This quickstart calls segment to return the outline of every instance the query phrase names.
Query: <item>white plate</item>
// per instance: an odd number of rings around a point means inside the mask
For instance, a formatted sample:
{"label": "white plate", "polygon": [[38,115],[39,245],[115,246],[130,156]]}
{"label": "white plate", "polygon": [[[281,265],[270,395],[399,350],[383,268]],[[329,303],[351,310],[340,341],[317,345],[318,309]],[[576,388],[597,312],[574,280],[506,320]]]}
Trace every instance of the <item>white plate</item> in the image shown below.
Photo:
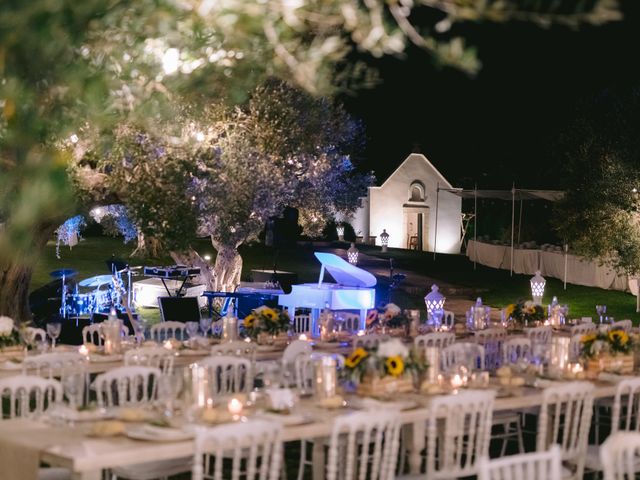
{"label": "white plate", "polygon": [[280,414],[272,412],[265,412],[256,416],[270,421],[278,422],[285,426],[293,426],[306,424],[311,423],[315,420],[311,416],[303,414],[298,413],[286,414]]}
{"label": "white plate", "polygon": [[98,408],[90,410],[76,411],[65,405],[61,405],[48,409],[47,414],[53,418],[57,418],[70,421],[84,422],[87,421],[97,421],[115,418],[115,412]]}
{"label": "white plate", "polygon": [[111,355],[90,354],[89,359],[91,363],[104,363],[115,362],[123,360],[123,355],[119,354]]}
{"label": "white plate", "polygon": [[8,360],[1,363],[0,364],[0,369],[3,370],[21,370],[22,368],[22,363],[18,362],[15,362]]}
{"label": "white plate", "polygon": [[194,434],[180,429],[168,427],[159,427],[151,425],[137,425],[135,426],[131,426],[126,429],[126,436],[133,439],[139,440],[159,442],[171,442],[184,441],[193,438]]}
{"label": "white plate", "polygon": [[210,350],[198,349],[183,349],[178,351],[178,355],[181,356],[206,356],[210,354]]}

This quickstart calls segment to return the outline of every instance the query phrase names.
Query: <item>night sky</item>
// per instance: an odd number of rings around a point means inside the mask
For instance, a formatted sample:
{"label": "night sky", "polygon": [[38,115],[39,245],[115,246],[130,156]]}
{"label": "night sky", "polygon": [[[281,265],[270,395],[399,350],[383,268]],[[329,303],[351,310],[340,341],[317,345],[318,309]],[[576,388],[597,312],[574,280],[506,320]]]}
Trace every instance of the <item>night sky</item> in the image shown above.
{"label": "night sky", "polygon": [[477,182],[479,188],[509,188],[514,180],[520,187],[547,188],[555,186],[554,142],[560,132],[568,128],[580,104],[608,89],[624,90],[640,84],[640,68],[637,49],[640,45],[640,7],[633,0],[623,3],[624,20],[598,27],[584,26],[577,30],[557,26],[547,29],[524,23],[497,24],[487,23],[461,25],[451,32],[463,35],[469,44],[476,46],[483,68],[477,76],[471,77],[454,69],[436,67],[429,55],[416,48],[410,48],[404,60],[386,57],[380,60],[361,57],[379,70],[381,82],[372,89],[358,91],[354,96],[341,98],[348,110],[365,124],[368,143],[360,166],[374,170],[380,184],[412,150],[422,151],[454,186],[471,187]]}

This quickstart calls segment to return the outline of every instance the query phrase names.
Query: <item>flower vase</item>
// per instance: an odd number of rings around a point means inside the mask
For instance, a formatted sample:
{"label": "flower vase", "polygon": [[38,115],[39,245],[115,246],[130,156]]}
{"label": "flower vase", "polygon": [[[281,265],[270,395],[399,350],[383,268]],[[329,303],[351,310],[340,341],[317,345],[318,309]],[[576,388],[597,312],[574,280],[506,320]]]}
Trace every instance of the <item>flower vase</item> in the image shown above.
{"label": "flower vase", "polygon": [[620,374],[629,374],[634,372],[634,357],[633,353],[613,355],[609,353],[600,353],[597,357],[591,358],[587,361],[587,370],[592,371],[597,373],[602,372],[608,372]]}
{"label": "flower vase", "polygon": [[390,375],[381,376],[371,375],[365,375],[357,386],[357,394],[362,396],[383,397],[392,395],[398,393],[406,393],[414,391],[414,380],[410,374],[405,374],[398,377],[394,377]]}
{"label": "flower vase", "polygon": [[274,335],[271,334],[267,332],[259,332],[256,337],[256,343],[259,345],[273,345],[274,343]]}

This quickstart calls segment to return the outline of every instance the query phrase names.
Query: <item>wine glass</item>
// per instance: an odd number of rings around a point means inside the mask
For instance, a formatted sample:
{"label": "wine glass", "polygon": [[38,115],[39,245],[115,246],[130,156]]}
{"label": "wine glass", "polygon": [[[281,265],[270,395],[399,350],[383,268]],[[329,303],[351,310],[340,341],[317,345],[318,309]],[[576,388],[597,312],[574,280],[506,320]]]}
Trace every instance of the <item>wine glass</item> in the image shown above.
{"label": "wine glass", "polygon": [[206,337],[210,328],[211,328],[212,322],[212,318],[205,317],[200,319],[199,324],[201,330],[204,336]]}
{"label": "wine glass", "polygon": [[596,305],[596,311],[599,317],[599,323],[602,324],[603,322],[603,317],[606,312],[607,308],[606,305]]}
{"label": "wine glass", "polygon": [[82,392],[84,385],[84,373],[80,367],[74,367],[63,375],[62,382],[64,393],[71,408],[71,409],[75,410],[80,402],[78,402],[81,391]]}
{"label": "wine glass", "polygon": [[56,343],[56,341],[59,336],[61,332],[61,328],[62,324],[57,322],[49,322],[51,323],[47,323],[46,328],[48,336],[51,338],[52,342],[52,350],[55,349]]}
{"label": "wine glass", "polygon": [[189,339],[191,339],[197,336],[198,332],[198,331],[200,327],[198,322],[190,321],[185,323],[185,325],[186,331],[189,337]]}

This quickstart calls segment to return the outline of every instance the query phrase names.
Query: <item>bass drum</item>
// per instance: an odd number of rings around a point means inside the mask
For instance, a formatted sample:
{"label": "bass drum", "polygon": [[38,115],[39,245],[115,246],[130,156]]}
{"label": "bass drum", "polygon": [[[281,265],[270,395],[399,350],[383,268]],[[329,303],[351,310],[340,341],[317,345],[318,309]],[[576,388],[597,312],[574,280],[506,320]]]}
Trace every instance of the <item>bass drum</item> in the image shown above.
{"label": "bass drum", "polygon": [[66,305],[69,318],[70,317],[90,316],[96,310],[96,297],[94,293],[74,293],[74,294],[67,295]]}

